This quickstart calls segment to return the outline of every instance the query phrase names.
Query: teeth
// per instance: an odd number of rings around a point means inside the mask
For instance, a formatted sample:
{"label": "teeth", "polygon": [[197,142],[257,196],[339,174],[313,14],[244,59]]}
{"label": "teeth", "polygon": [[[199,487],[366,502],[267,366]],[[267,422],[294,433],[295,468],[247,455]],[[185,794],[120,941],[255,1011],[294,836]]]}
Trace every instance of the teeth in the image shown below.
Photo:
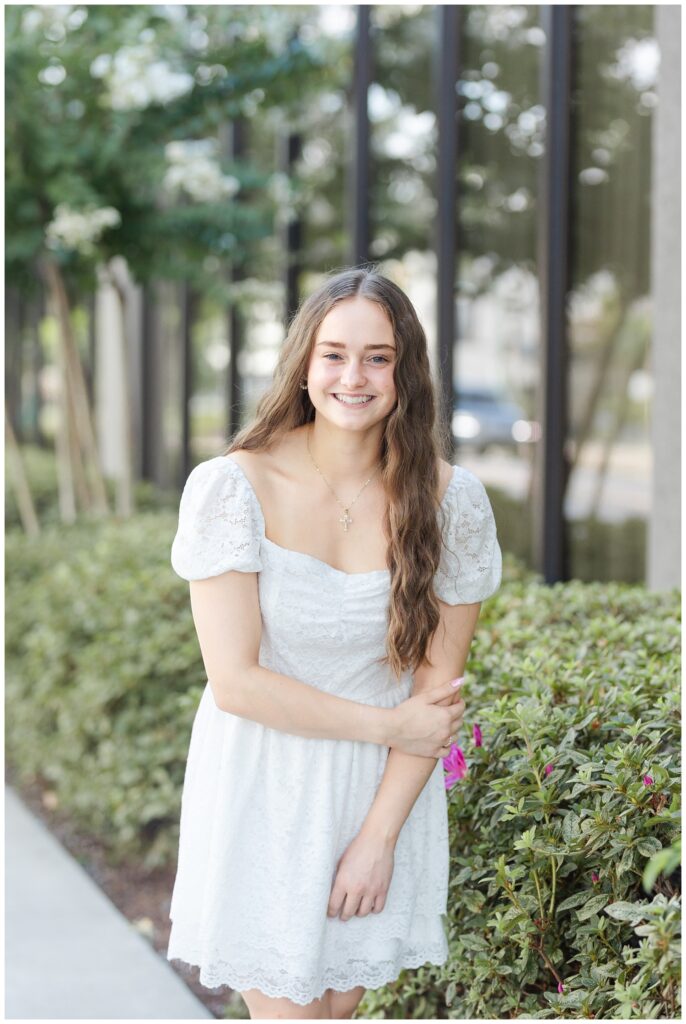
{"label": "teeth", "polygon": [[354,398],[335,394],[334,397],[345,404],[367,404],[375,396],[358,396]]}

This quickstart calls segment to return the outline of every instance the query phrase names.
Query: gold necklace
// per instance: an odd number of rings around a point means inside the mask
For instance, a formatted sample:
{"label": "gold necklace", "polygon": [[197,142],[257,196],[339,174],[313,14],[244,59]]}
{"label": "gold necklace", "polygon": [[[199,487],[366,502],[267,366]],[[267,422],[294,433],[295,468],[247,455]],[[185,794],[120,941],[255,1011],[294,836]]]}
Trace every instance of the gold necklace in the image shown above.
{"label": "gold necklace", "polygon": [[350,509],[364,489],[374,476],[380,467],[380,463],[375,470],[362,487],[359,493],[347,507],[340,500],[316,463],[312,455],[310,448],[310,434],[313,427],[309,426],[306,437],[307,441],[307,450],[315,468],[322,478],[338,503],[343,510],[343,514],[338,521],[343,524],[346,533],[348,530],[348,525],[352,523],[353,519],[349,514]]}

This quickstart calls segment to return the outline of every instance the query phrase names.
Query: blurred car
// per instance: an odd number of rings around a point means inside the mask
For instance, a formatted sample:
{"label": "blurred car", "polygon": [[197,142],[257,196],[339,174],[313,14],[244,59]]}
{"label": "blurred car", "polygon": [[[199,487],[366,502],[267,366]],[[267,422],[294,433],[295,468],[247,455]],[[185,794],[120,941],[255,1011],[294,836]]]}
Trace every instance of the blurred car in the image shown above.
{"label": "blurred car", "polygon": [[492,445],[514,448],[532,442],[540,437],[540,426],[537,421],[528,420],[520,406],[501,392],[488,388],[464,388],[455,391],[452,420],[452,433],[455,445],[472,448],[481,453]]}

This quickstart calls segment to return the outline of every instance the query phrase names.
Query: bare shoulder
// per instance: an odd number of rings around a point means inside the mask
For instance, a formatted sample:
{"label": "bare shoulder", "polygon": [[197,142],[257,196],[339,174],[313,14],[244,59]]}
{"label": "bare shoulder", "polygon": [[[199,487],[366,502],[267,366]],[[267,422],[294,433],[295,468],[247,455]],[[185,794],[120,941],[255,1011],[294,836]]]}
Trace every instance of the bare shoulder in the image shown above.
{"label": "bare shoulder", "polygon": [[294,428],[274,440],[268,449],[254,450],[238,449],[229,453],[226,457],[235,461],[254,482],[270,485],[275,477],[283,476],[292,467],[298,462],[299,456],[298,436],[300,428]]}
{"label": "bare shoulder", "polygon": [[245,449],[236,449],[223,457],[232,461],[239,466],[255,490],[259,494],[268,476],[265,459],[266,452],[260,451],[253,451]]}
{"label": "bare shoulder", "polygon": [[264,452],[260,451],[253,451],[245,449],[237,449],[223,456],[238,464],[241,468],[246,469],[253,467],[258,467],[263,462]]}
{"label": "bare shoulder", "polygon": [[453,474],[453,467],[446,460],[439,458],[438,466],[439,472],[439,501],[442,501]]}

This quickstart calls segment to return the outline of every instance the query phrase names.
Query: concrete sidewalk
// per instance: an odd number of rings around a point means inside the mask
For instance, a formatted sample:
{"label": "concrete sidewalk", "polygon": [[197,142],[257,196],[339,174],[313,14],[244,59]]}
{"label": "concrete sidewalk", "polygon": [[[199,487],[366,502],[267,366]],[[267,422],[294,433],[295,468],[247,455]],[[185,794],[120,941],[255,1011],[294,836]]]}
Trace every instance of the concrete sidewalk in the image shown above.
{"label": "concrete sidewalk", "polygon": [[215,1019],[171,967],[133,927],[36,816],[29,811],[12,788],[5,787],[5,1019]]}

